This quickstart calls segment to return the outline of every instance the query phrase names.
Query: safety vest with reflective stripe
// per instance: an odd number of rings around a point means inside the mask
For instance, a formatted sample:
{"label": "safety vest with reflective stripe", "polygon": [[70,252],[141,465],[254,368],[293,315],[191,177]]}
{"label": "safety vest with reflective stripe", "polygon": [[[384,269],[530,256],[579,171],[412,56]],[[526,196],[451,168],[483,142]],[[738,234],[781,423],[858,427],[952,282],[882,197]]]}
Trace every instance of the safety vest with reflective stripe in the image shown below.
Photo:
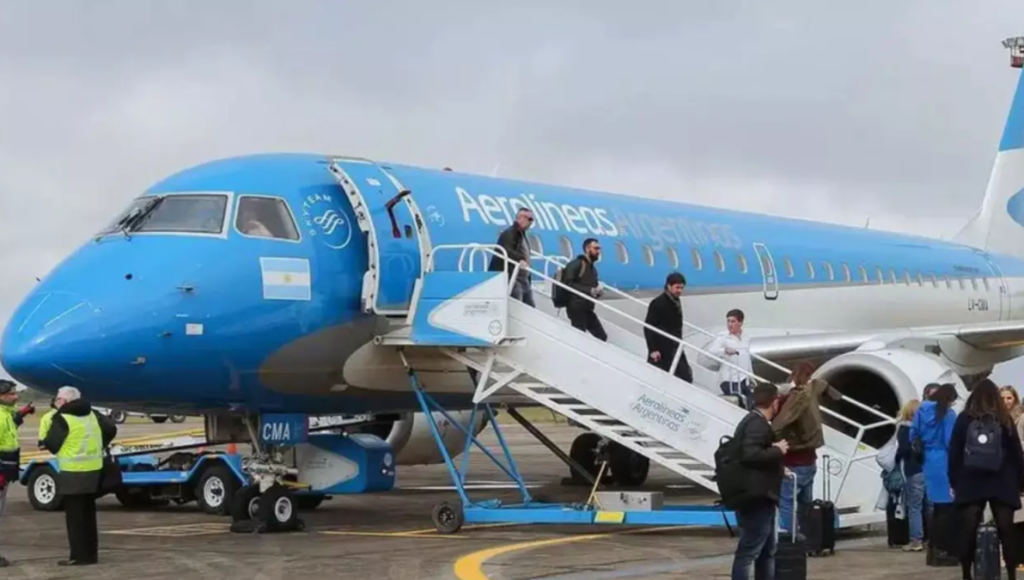
{"label": "safety vest with reflective stripe", "polygon": [[102,436],[99,423],[94,413],[90,413],[86,418],[62,414],[68,426],[68,434],[61,448],[57,454],[59,470],[63,472],[87,472],[100,471],[103,466]]}
{"label": "safety vest with reflective stripe", "polygon": [[15,410],[13,405],[0,405],[0,474],[9,480],[17,478],[19,470],[20,456],[19,442],[15,417]]}
{"label": "safety vest with reflective stripe", "polygon": [[0,405],[0,453],[17,451],[19,448],[19,441],[18,437],[17,426],[14,420],[15,412],[13,405]]}
{"label": "safety vest with reflective stripe", "polygon": [[47,435],[52,422],[53,417],[57,412],[57,410],[51,409],[41,417],[38,433],[38,440],[43,441]]}

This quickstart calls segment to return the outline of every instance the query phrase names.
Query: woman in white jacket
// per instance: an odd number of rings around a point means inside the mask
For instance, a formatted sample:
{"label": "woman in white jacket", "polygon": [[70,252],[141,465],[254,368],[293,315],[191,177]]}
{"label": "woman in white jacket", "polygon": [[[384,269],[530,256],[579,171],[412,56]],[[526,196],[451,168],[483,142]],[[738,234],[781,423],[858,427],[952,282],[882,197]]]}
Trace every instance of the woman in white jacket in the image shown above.
{"label": "woman in white jacket", "polygon": [[748,373],[752,373],[752,368],[749,339],[743,334],[744,313],[738,309],[732,309],[726,315],[727,330],[718,334],[707,349],[712,354],[730,363],[735,366],[719,364],[719,384],[724,395],[739,397],[740,407],[751,409],[752,381]]}

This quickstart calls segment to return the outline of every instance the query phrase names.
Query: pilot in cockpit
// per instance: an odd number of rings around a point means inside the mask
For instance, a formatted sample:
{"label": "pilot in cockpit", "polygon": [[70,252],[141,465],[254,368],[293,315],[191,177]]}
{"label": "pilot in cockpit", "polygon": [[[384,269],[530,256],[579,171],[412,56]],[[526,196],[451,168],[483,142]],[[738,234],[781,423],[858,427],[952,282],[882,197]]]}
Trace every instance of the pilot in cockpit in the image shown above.
{"label": "pilot in cockpit", "polygon": [[255,208],[251,206],[246,207],[242,207],[240,213],[240,229],[244,235],[272,238],[273,235],[260,219]]}

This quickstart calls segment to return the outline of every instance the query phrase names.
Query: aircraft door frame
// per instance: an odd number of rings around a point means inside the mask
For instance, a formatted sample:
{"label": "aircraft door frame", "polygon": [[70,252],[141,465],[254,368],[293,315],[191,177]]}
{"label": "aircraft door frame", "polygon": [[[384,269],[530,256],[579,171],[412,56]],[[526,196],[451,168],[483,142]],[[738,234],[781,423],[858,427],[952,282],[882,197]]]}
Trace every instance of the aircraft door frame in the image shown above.
{"label": "aircraft door frame", "polygon": [[367,234],[368,267],[363,279],[362,310],[386,316],[406,316],[411,309],[416,280],[422,276],[430,249],[425,223],[409,191],[389,172],[371,160],[349,157],[331,157],[328,168],[344,191],[352,207],[359,229]]}
{"label": "aircraft door frame", "polygon": [[763,284],[763,293],[766,300],[776,300],[779,294],[778,271],[770,251],[764,243],[757,242],[752,244],[762,276]]}

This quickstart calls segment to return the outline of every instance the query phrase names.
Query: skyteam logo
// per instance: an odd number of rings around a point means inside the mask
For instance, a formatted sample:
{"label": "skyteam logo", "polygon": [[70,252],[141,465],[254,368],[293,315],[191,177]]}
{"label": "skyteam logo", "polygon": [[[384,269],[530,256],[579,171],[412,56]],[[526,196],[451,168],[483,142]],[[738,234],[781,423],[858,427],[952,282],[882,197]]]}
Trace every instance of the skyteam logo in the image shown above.
{"label": "skyteam logo", "polygon": [[334,197],[326,194],[315,194],[309,196],[303,201],[302,210],[303,218],[309,235],[320,240],[327,247],[338,250],[345,248],[351,242],[352,232],[351,223],[341,211]]}

